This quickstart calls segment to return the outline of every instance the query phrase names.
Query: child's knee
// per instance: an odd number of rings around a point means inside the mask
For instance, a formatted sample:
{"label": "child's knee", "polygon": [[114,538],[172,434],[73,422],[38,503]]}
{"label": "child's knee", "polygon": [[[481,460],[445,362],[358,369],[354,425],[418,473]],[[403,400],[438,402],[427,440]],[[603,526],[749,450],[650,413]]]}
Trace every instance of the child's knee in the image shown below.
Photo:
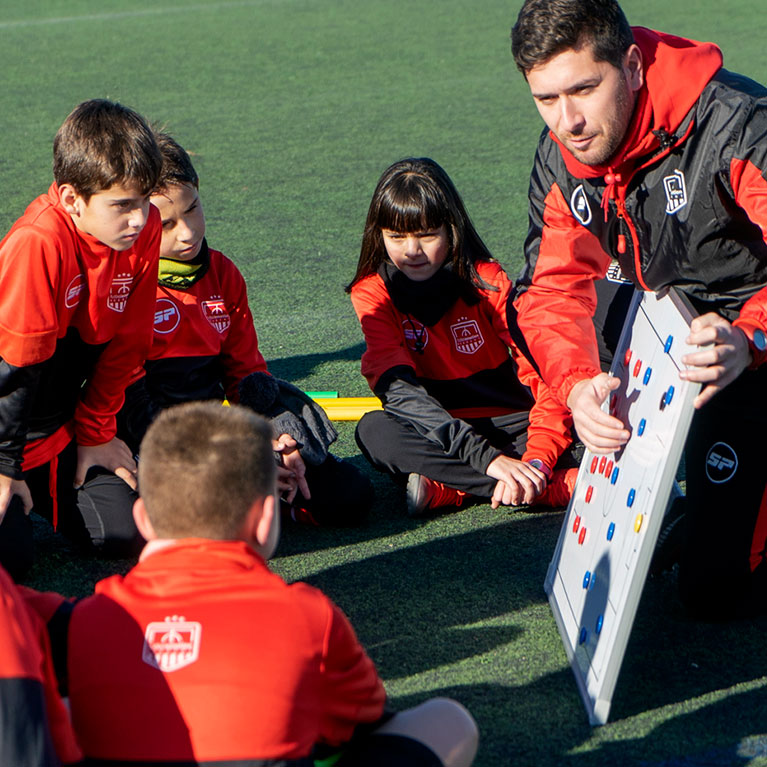
{"label": "child's knee", "polygon": [[135,525],[132,512],[133,505],[138,495],[127,484],[113,473],[100,469],[89,472],[87,481],[77,494],[77,508],[95,552],[103,556],[114,557],[133,557],[140,551],[143,541]]}

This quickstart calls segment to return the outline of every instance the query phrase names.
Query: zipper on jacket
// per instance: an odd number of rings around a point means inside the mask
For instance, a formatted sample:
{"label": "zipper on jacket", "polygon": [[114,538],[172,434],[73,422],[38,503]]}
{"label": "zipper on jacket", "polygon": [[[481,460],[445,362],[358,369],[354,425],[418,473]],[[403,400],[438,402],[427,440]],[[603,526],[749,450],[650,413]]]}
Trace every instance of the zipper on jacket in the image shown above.
{"label": "zipper on jacket", "polygon": [[634,272],[636,280],[645,291],[650,289],[643,279],[642,274],[640,258],[640,250],[638,238],[633,222],[626,211],[624,199],[616,194],[615,202],[616,204],[616,214],[618,218],[618,233],[616,249],[619,255],[625,255],[627,251],[627,245],[626,236],[623,231],[625,225],[631,238],[631,243],[633,250]]}

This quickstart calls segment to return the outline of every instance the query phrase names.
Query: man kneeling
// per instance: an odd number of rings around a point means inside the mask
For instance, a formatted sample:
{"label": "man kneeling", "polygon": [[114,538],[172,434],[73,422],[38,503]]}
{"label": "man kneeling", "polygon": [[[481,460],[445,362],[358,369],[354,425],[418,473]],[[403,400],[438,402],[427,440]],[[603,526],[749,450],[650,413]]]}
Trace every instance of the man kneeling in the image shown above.
{"label": "man kneeling", "polygon": [[75,729],[86,756],[94,763],[124,764],[311,765],[314,759],[337,765],[470,765],[476,752],[478,735],[474,720],[460,704],[440,697],[397,715],[386,711],[384,686],[344,614],[320,591],[303,583],[287,584],[267,568],[266,559],[274,552],[279,534],[279,515],[275,511],[275,464],[268,424],[243,407],[222,408],[218,403],[189,403],[161,412],[142,442],[135,521],[148,542],[137,565],[126,575],[109,577],[98,584],[94,595],[75,603],[38,600],[38,608],[55,616],[51,623],[53,639],[68,635],[68,646],[58,654],[68,659],[68,688]]}

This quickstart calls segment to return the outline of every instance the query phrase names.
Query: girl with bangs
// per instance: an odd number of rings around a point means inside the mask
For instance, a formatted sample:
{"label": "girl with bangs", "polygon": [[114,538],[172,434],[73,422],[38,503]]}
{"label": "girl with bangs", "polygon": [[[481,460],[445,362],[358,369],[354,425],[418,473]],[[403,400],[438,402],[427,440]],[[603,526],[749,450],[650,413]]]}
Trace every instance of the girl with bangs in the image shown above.
{"label": "girl with bangs", "polygon": [[503,505],[567,505],[576,477],[575,460],[565,452],[570,444],[570,413],[555,401],[526,358],[516,348],[509,333],[506,305],[513,284],[480,239],[449,176],[430,158],[409,158],[392,164],[379,179],[368,212],[356,274],[347,288],[363,330],[367,348],[362,358],[362,372],[384,409],[366,414],[357,425],[356,440],[369,463],[406,487],[408,513],[417,517],[440,507],[460,506],[471,499],[490,500],[493,508]]}

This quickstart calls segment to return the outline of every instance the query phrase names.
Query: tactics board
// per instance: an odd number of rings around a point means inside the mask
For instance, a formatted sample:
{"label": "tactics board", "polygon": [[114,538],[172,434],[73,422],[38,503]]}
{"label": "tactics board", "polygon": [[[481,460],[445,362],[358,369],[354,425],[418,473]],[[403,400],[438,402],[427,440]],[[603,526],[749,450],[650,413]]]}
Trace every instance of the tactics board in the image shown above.
{"label": "tactics board", "polygon": [[592,725],[606,723],[614,689],[691,420],[694,399],[701,385],[680,380],[681,356],[696,349],[685,344],[694,312],[683,295],[672,289],[663,296],[649,292],[635,291],[610,372],[622,381],[605,406],[631,430],[630,440],[619,452],[597,456],[587,450],[582,460],[575,487],[544,586]]}

